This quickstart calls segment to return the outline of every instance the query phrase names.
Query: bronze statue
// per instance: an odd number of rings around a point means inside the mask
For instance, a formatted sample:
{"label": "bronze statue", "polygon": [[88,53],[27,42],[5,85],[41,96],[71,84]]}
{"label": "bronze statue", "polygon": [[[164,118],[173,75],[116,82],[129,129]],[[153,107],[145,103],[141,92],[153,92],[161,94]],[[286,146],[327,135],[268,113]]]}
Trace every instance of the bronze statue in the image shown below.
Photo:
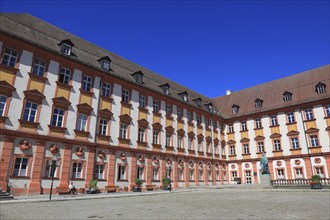
{"label": "bronze statue", "polygon": [[269,168],[268,165],[268,160],[266,156],[265,157],[264,153],[262,153],[262,157],[260,161],[261,173],[264,174],[270,174]]}

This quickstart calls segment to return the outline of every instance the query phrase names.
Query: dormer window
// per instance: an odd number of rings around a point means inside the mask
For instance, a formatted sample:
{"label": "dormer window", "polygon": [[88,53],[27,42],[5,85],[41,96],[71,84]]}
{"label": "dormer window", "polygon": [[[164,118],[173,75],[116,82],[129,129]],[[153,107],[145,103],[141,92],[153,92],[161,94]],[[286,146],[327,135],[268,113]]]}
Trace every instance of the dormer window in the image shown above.
{"label": "dormer window", "polygon": [[183,100],[183,101],[188,102],[188,94],[185,90],[185,92],[179,93],[179,94]]}
{"label": "dormer window", "polygon": [[239,106],[234,104],[233,106],[232,104],[232,113],[234,114],[238,113],[239,109]]}
{"label": "dormer window", "polygon": [[143,78],[144,74],[140,71],[136,71],[138,72],[133,72],[135,73],[131,74],[135,79],[136,82],[140,84],[143,84]]}
{"label": "dormer window", "polygon": [[105,71],[109,71],[110,70],[110,66],[111,60],[108,56],[104,56],[106,57],[103,57],[98,60],[97,60],[100,64],[102,69],[107,70]]}
{"label": "dormer window", "polygon": [[74,45],[70,39],[67,39],[62,41],[58,44],[60,47],[60,52],[65,55],[70,56],[72,53],[72,49]]}
{"label": "dormer window", "polygon": [[168,95],[170,94],[169,88],[169,84],[168,83],[164,83],[166,84],[160,85],[160,86],[163,92],[163,94]]}
{"label": "dormer window", "polygon": [[204,105],[207,107],[210,111],[211,111],[213,107],[212,103],[211,102]]}
{"label": "dormer window", "polygon": [[315,91],[318,93],[316,94],[321,94],[326,92],[325,87],[326,89],[326,85],[320,82],[321,83],[318,83],[315,87]]}
{"label": "dormer window", "polygon": [[263,100],[259,99],[256,99],[255,102],[255,108],[261,108],[263,103]]}
{"label": "dormer window", "polygon": [[194,99],[195,102],[197,106],[201,108],[202,106],[202,102],[201,98],[196,98],[198,99]]}
{"label": "dormer window", "polygon": [[292,93],[291,93],[287,91],[283,93],[283,98],[284,102],[291,101],[292,99]]}

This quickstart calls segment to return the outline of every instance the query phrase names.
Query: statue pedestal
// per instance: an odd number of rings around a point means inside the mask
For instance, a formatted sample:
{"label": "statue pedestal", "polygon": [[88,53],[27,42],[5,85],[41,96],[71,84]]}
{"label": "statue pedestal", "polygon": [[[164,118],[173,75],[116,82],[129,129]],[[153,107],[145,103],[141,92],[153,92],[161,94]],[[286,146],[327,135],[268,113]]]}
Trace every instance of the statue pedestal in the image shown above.
{"label": "statue pedestal", "polygon": [[269,174],[261,174],[260,179],[260,185],[264,188],[272,188],[271,181],[271,175]]}

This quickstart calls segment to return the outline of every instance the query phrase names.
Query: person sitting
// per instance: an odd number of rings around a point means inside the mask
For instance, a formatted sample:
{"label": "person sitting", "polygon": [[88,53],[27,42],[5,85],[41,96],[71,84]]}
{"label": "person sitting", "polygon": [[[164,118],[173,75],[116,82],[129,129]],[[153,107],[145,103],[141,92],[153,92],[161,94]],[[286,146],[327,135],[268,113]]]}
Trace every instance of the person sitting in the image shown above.
{"label": "person sitting", "polygon": [[76,188],[73,184],[73,182],[71,182],[69,186],[70,192],[71,193],[74,195],[77,194]]}

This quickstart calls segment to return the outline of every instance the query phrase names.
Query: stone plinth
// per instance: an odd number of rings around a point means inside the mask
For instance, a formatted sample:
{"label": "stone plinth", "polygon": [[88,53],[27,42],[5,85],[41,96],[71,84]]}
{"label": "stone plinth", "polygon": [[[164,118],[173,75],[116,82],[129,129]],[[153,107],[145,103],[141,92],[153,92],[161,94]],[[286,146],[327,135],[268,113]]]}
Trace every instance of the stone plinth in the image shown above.
{"label": "stone plinth", "polygon": [[260,185],[264,188],[269,188],[273,187],[271,185],[271,175],[269,174],[261,174],[260,179]]}

